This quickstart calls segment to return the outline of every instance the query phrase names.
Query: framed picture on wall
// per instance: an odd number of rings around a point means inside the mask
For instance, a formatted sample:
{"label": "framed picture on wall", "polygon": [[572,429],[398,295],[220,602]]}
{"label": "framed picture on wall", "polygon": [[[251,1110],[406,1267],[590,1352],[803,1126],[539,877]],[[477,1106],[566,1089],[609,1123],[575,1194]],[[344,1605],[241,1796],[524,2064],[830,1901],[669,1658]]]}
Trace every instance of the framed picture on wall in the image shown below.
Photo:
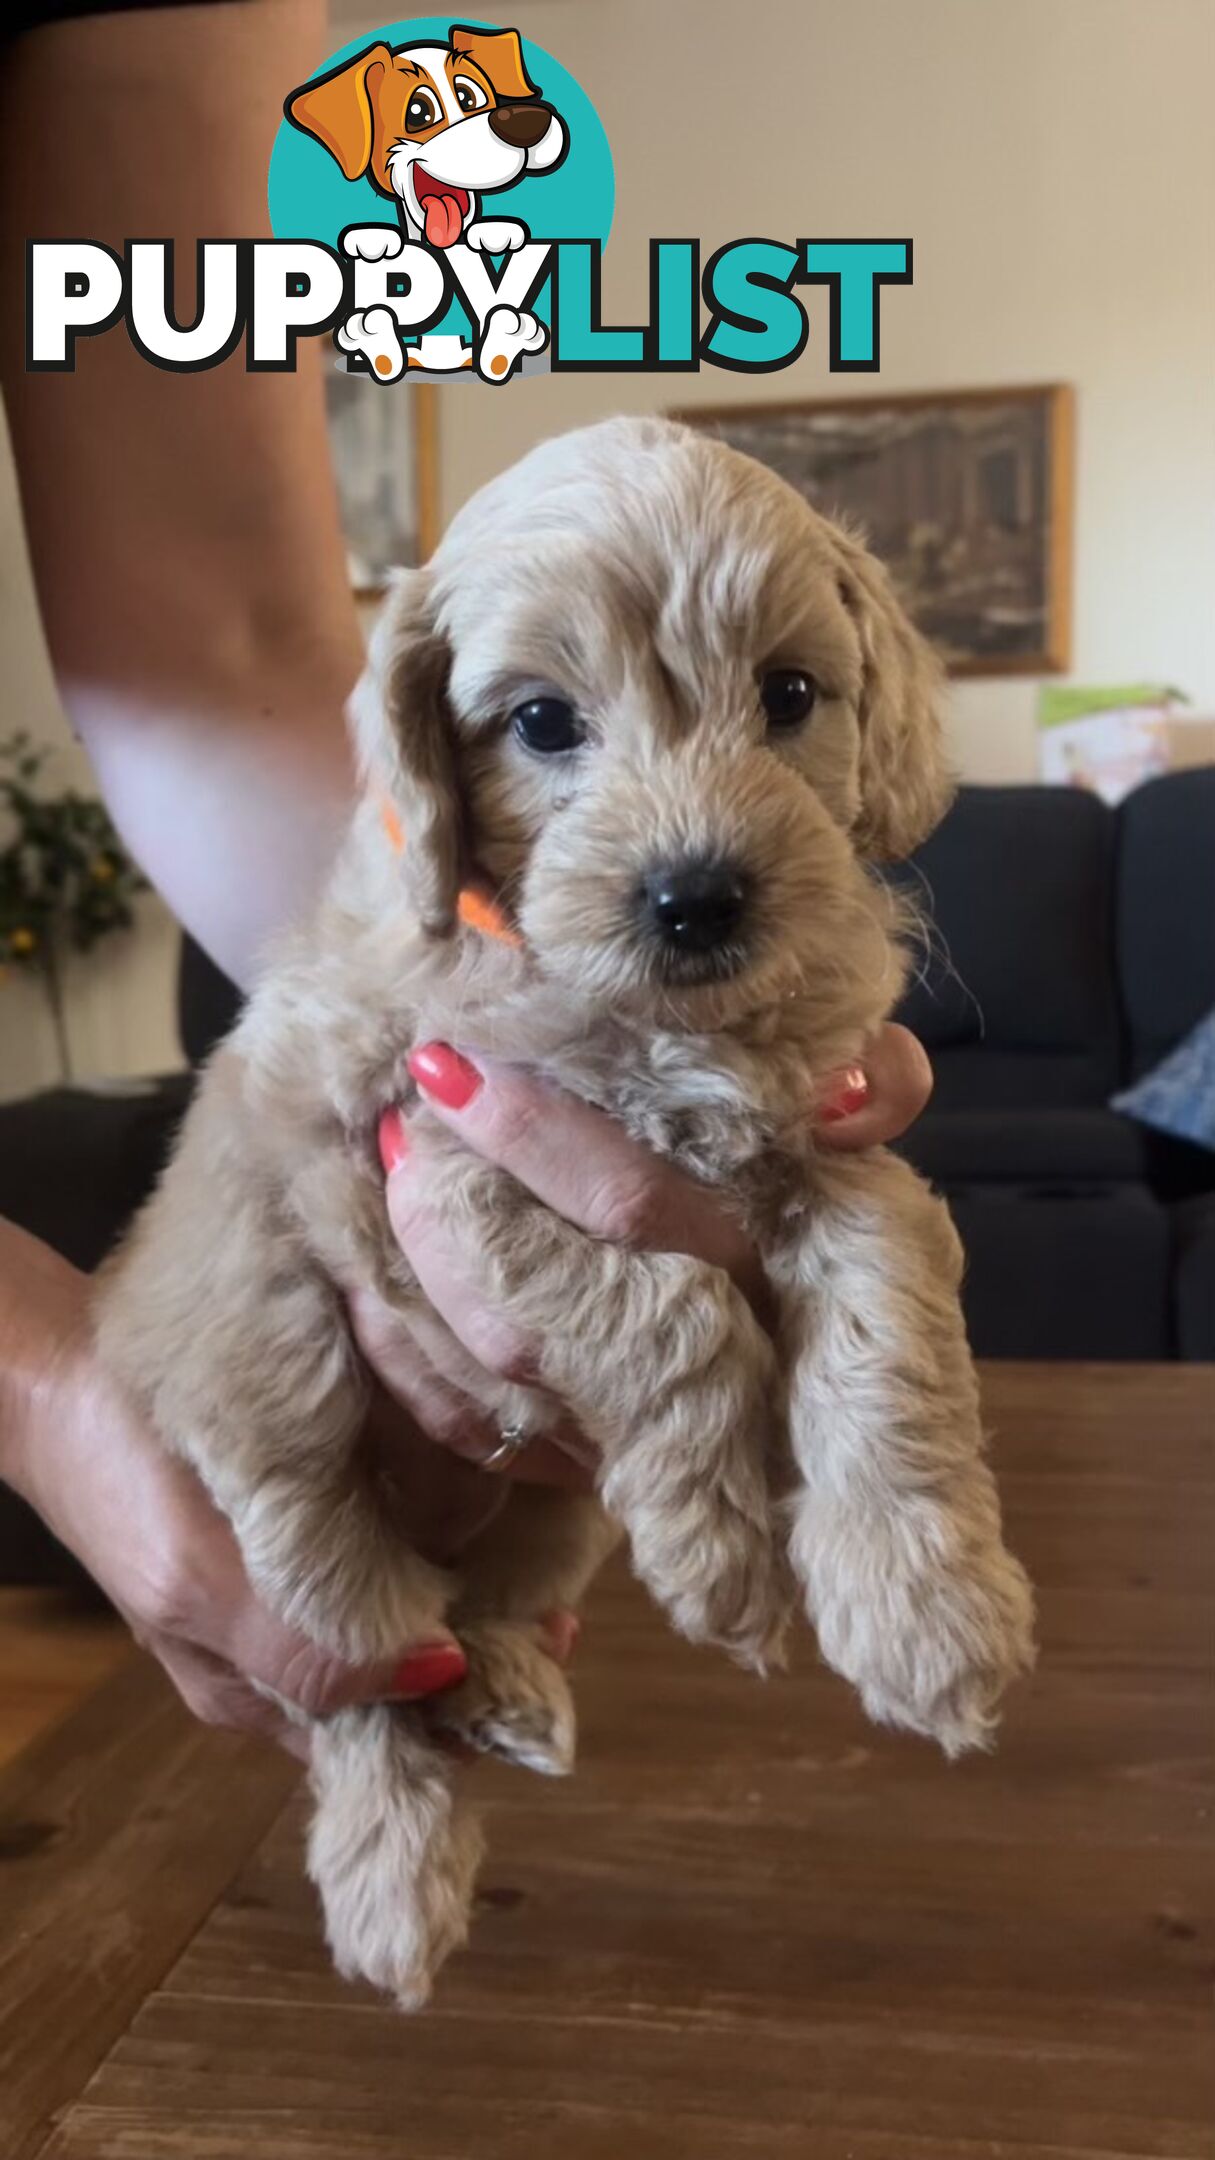
{"label": "framed picture on wall", "polygon": [[1071,610],[1073,398],[1069,386],[1054,385],[683,410],[676,416],[772,466],[818,510],[858,522],[874,550],[890,568],[918,624],[945,655],[952,675],[1054,674],[1070,666]]}
{"label": "framed picture on wall", "polygon": [[414,566],[426,560],[437,541],[437,435],[434,385],[419,384],[380,386],[366,374],[334,367],[325,378],[328,426],[352,588],[359,598],[374,599],[384,588],[389,569]]}

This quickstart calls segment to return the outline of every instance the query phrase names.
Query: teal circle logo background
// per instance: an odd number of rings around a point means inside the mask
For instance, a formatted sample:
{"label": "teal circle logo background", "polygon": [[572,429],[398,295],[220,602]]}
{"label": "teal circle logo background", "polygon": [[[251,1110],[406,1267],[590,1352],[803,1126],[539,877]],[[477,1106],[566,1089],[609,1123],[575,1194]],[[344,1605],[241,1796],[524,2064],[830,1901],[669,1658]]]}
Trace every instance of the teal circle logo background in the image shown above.
{"label": "teal circle logo background", "polygon": [[[568,153],[555,172],[526,174],[511,187],[481,197],[480,212],[487,218],[519,218],[537,240],[596,239],[606,245],[614,206],[614,170],[608,139],[592,103],[573,76],[545,49],[524,36],[521,40],[528,75],[565,124],[569,139]],[[393,204],[367,178],[348,182],[326,148],[283,118],[274,143],[269,168],[268,201],[272,229],[276,238],[316,240],[336,249],[342,229],[355,224],[398,224]],[[381,40],[394,48],[425,43],[447,44],[453,21],[469,27],[511,27],[484,23],[468,25],[462,16],[434,15],[395,22],[366,32],[335,50],[313,73],[322,76]],[[439,328],[451,330],[468,324],[458,299]],[[548,321],[547,284],[532,311]],[[285,98],[300,85],[284,85]]]}

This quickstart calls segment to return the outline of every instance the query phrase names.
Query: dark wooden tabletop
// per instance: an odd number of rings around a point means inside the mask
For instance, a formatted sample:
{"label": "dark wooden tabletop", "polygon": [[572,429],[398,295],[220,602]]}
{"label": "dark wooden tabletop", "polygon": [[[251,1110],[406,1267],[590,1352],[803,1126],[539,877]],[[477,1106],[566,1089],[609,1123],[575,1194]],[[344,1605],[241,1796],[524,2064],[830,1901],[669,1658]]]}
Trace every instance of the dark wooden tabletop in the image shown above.
{"label": "dark wooden tabletop", "polygon": [[574,1781],[557,1786],[497,1767],[482,1775],[492,1837],[473,1947],[446,1969],[433,2010],[410,2022],[330,1974],[300,1861],[300,1799],[286,1758],[193,1727],[154,1668],[137,1658],[0,1780],[0,2156],[12,2160],[514,2160],[1079,2160],[1211,2160],[1212,2087],[1205,2021],[1211,1966],[1212,1802],[1202,1760],[1210,1727],[1212,1368],[990,1368],[984,1386],[1012,1536],[1040,1585],[1042,1667],[1011,1704],[997,1754],[951,1767],[926,1746],[870,1728],[843,1686],[802,1657],[793,1677],[761,1684],[673,1640],[620,1571],[596,1592],[578,1660],[583,1759]]}

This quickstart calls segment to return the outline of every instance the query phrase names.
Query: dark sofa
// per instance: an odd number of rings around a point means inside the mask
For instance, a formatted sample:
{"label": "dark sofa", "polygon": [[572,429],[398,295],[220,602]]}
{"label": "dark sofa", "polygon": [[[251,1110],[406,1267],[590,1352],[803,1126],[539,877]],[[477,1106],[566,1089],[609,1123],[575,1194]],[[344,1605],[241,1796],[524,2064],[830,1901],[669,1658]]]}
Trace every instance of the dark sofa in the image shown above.
{"label": "dark sofa", "polygon": [[[1215,1154],[1153,1134],[1108,1108],[1110,1094],[1155,1065],[1215,1003],[1215,768],[1170,776],[1141,788],[1115,813],[1084,792],[1036,787],[965,788],[946,821],[901,878],[932,921],[923,969],[900,1014],[928,1046],[937,1075],[935,1099],[902,1148],[948,1197],[967,1252],[966,1307],[976,1353],[1015,1358],[1215,1359]],[[181,1073],[131,1095],[59,1090],[0,1108],[0,1212],[42,1236],[80,1267],[93,1268],[149,1188],[189,1094],[189,1077]],[[199,952],[187,944],[180,979],[182,1048],[195,1061],[232,1021],[236,995]],[[0,1493],[0,1579],[45,1568],[45,1545],[13,1502]]]}
{"label": "dark sofa", "polygon": [[981,1356],[1215,1359],[1215,1153],[1150,1131],[1108,1107],[1111,1094],[1156,1066],[1215,1004],[1215,769],[1199,769],[1151,781],[1113,811],[1084,791],[1031,786],[964,789],[950,815],[901,878],[934,923],[923,968],[900,1013],[930,1050],[937,1080],[933,1106],[902,1145],[948,1197],[967,1252],[966,1302],[972,1341]]}

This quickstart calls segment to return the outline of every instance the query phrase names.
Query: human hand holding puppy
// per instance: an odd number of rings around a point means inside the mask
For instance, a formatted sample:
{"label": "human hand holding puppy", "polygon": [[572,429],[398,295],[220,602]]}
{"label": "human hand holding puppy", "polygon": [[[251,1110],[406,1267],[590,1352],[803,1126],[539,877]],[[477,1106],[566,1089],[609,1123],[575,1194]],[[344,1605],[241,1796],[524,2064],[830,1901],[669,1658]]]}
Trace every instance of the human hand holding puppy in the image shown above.
{"label": "human hand holding puppy", "polygon": [[[477,1152],[506,1170],[555,1211],[588,1234],[656,1251],[680,1251],[724,1266],[763,1322],[769,1303],[761,1263],[752,1243],[710,1192],[631,1139],[622,1127],[592,1106],[553,1091],[521,1067],[475,1066],[446,1044],[420,1050],[412,1070],[422,1093]],[[527,1363],[532,1350],[483,1301],[441,1216],[428,1208],[411,1173],[408,1124],[396,1109],[381,1122],[380,1141],[392,1227],[436,1310],[472,1359],[500,1376]],[[444,1361],[442,1340],[434,1342],[429,1358],[372,1290],[353,1289],[348,1302],[360,1347],[383,1383],[429,1438],[480,1464],[499,1448],[499,1433]],[[920,1114],[932,1093],[932,1068],[918,1039],[897,1023],[887,1023],[870,1039],[862,1065],[835,1072],[807,1113],[821,1144],[847,1153],[900,1138]],[[529,1441],[507,1467],[509,1474],[565,1485],[591,1483],[586,1442],[571,1423],[556,1440]]]}

